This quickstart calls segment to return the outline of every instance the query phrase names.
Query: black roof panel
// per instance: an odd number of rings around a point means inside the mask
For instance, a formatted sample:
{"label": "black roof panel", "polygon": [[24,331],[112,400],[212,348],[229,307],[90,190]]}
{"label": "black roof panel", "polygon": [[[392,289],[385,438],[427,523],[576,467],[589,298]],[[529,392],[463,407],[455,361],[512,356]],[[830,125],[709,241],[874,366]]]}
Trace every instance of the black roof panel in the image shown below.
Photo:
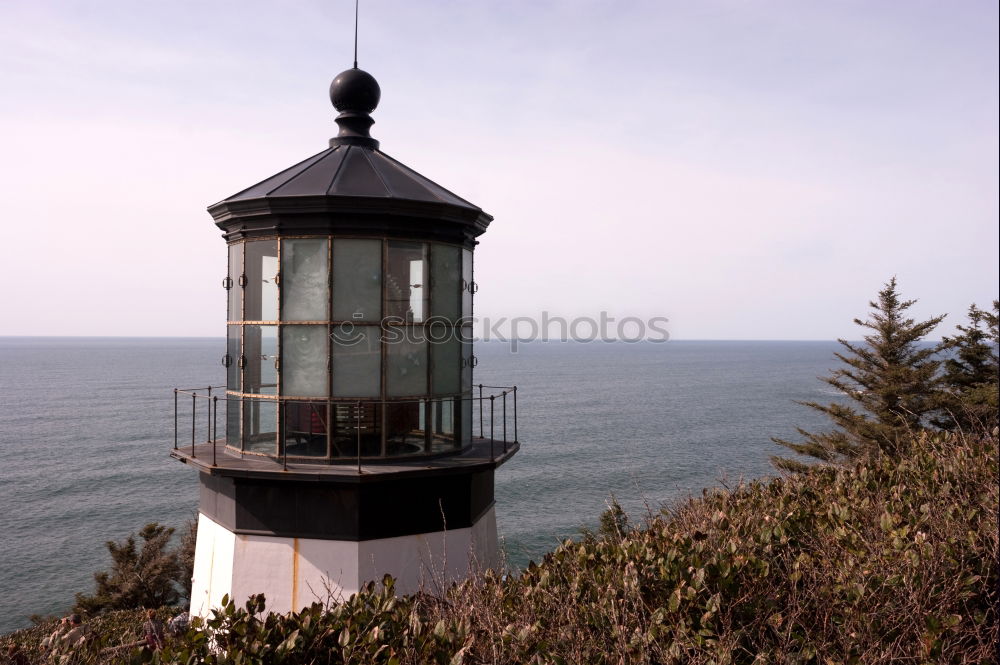
{"label": "black roof panel", "polygon": [[397,199],[439,204],[479,211],[478,207],[456,195],[377,149],[362,146],[336,145],[209,207],[214,208],[220,204],[281,197],[355,197]]}

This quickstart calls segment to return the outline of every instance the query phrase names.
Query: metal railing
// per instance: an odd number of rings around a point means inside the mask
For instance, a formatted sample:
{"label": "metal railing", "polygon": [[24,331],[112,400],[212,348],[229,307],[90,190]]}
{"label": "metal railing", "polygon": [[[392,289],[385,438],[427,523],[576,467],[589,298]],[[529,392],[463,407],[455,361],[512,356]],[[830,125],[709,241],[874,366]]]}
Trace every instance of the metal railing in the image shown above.
{"label": "metal railing", "polygon": [[225,386],[210,386],[203,388],[174,389],[174,450],[179,450],[180,420],[180,400],[181,396],[190,397],[190,419],[191,427],[190,456],[196,459],[196,446],[198,435],[198,414],[199,408],[198,399],[202,400],[205,407],[205,439],[204,443],[212,444],[212,467],[217,465],[216,443],[218,439],[217,432],[217,418],[219,395],[221,391],[225,402]]}
{"label": "metal railing", "polygon": [[[363,399],[314,399],[228,395],[225,386],[174,389],[174,449],[196,459],[210,450],[212,466],[218,466],[218,447],[221,443],[231,451],[278,459],[287,470],[288,460],[331,464],[355,461],[360,471],[361,463],[456,454],[475,442],[490,444],[490,460],[495,460],[499,450],[506,455],[510,444],[518,444],[517,387],[478,384],[464,395],[387,400]],[[240,432],[235,438],[228,430],[232,417],[225,417],[231,406],[260,410],[261,405],[275,410],[274,432],[247,433],[242,409],[236,419]],[[302,440],[322,446],[323,454],[298,455],[287,450]],[[221,438],[218,431],[219,406],[221,401],[225,422]],[[434,423],[444,412],[452,425],[438,428]],[[261,450],[259,443],[269,444],[268,436],[273,436],[273,451]],[[257,450],[247,449],[252,436],[256,436]]]}

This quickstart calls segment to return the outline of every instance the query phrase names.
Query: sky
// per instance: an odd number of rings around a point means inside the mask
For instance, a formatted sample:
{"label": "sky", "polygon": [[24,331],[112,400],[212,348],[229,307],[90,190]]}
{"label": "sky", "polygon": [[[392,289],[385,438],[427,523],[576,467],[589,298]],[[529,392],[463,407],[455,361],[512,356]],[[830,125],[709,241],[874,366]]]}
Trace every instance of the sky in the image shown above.
{"label": "sky", "polygon": [[[667,317],[672,339],[856,339],[870,300],[893,274],[917,319],[948,313],[939,333],[949,334],[972,302],[984,306],[998,296],[998,18],[996,1],[576,1],[566,2],[363,0],[360,15],[359,66],[377,77],[383,92],[372,132],[385,152],[479,206],[496,217],[476,250],[477,314],[484,317]],[[352,64],[353,1],[4,1],[0,6],[0,168],[4,278],[0,293],[0,335],[223,336],[226,248],[205,207],[324,149],[336,130],[327,94],[330,79]]]}

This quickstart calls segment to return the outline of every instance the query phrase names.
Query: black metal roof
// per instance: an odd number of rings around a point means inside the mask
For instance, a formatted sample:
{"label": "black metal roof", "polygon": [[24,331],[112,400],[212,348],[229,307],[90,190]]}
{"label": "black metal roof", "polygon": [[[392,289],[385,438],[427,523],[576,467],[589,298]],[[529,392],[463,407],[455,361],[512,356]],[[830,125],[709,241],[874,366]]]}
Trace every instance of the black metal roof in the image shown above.
{"label": "black metal roof", "polygon": [[361,70],[353,69],[341,73],[331,85],[330,97],[341,114],[336,118],[341,133],[331,140],[329,148],[211,206],[207,209],[219,225],[224,226],[243,218],[280,215],[338,213],[381,214],[440,219],[476,226],[475,236],[483,232],[493,218],[476,206],[382,152],[377,141],[369,136],[368,129],[373,122],[369,114],[378,102],[380,91],[373,77]]}
{"label": "black metal roof", "polygon": [[437,184],[382,152],[355,145],[335,145],[220,202],[224,203],[269,197],[292,197],[315,196],[395,198],[450,205],[480,212],[478,207]]}

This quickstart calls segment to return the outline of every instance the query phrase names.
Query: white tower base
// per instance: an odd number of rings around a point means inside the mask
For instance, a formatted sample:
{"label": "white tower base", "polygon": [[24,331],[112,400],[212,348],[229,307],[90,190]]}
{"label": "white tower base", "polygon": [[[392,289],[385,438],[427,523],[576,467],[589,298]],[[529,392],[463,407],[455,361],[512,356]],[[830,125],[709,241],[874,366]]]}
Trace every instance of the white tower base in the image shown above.
{"label": "white tower base", "polygon": [[192,616],[209,617],[212,609],[220,607],[223,596],[228,595],[239,607],[253,594],[265,593],[267,610],[279,613],[297,611],[314,603],[346,599],[369,581],[380,581],[387,572],[396,579],[396,591],[402,595],[421,591],[440,594],[451,582],[468,577],[470,573],[496,567],[500,562],[494,508],[490,507],[468,528],[371,540],[351,541],[236,534],[204,514],[199,515],[190,612]]}

